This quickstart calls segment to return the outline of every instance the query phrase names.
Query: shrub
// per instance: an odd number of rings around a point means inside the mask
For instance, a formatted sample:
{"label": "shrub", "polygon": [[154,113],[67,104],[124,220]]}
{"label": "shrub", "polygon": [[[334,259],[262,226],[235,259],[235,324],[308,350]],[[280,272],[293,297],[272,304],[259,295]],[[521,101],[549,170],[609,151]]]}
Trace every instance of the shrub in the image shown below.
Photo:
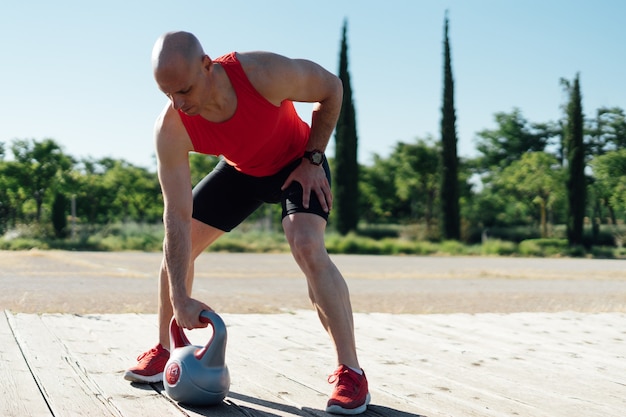
{"label": "shrub", "polygon": [[[523,240],[518,244],[512,241],[495,238],[490,234],[482,244],[469,245],[456,241],[445,241],[438,243],[432,241],[398,237],[379,237],[386,233],[377,234],[377,239],[357,233],[351,233],[345,236],[329,231],[326,236],[326,246],[329,253],[392,255],[420,255],[424,256],[436,254],[447,255],[482,256],[514,256],[539,257],[562,256],[606,258],[626,258],[626,248],[616,248],[611,245],[578,246],[571,249],[565,237],[546,239],[536,238]],[[158,251],[162,250],[163,234],[163,224],[124,223],[103,226],[85,225],[77,225],[75,237],[68,239],[60,239],[52,237],[51,226],[35,224],[21,225],[7,232],[0,240],[0,250],[56,249],[67,250],[116,251],[134,250],[147,251]],[[210,252],[289,253],[289,247],[283,232],[266,228],[255,227],[250,223],[224,235],[208,248]]]}
{"label": "shrub", "polygon": [[613,248],[605,246],[595,246],[591,248],[591,256],[596,259],[612,259],[618,257],[618,249]]}
{"label": "shrub", "polygon": [[289,246],[283,233],[276,233],[264,232],[256,230],[248,232],[234,231],[225,234],[207,249],[211,252],[227,252],[244,253],[248,252],[253,253],[280,253],[289,251]]}
{"label": "shrub", "polygon": [[50,248],[47,243],[43,241],[37,239],[31,238],[23,238],[22,237],[9,240],[4,240],[0,241],[0,249],[7,250],[22,250],[39,249],[46,250]]}
{"label": "shrub", "polygon": [[163,238],[163,229],[161,225],[156,225],[133,223],[117,224],[109,224],[95,233],[91,233],[87,230],[83,230],[80,238],[76,245],[77,247],[88,248],[92,250],[117,251],[131,250],[150,251],[156,251],[161,249]]}
{"label": "shrub", "polygon": [[620,247],[622,248],[618,248],[613,251],[614,255],[615,258],[624,259],[626,259],[626,247]]}
{"label": "shrub", "polygon": [[551,239],[528,239],[521,242],[520,241],[519,250],[520,255],[525,256],[538,256],[547,257],[565,254],[569,250],[567,239],[557,239],[553,238]]}
{"label": "shrub", "polygon": [[464,245],[457,241],[450,240],[446,241],[443,241],[440,245],[438,252],[444,254],[455,255],[459,255],[464,254]]}
{"label": "shrub", "polygon": [[414,254],[418,252],[418,243],[405,240],[387,238],[380,241],[378,245],[380,254],[388,255],[409,254]]}
{"label": "shrub", "polygon": [[583,245],[576,245],[576,246],[572,246],[568,248],[567,247],[566,253],[568,256],[575,257],[583,257],[586,255],[586,251]]}
{"label": "shrub", "polygon": [[431,242],[426,241],[423,241],[419,242],[415,242],[414,246],[414,250],[413,254],[420,255],[429,255],[437,253],[439,250],[438,245]]}
{"label": "shrub", "polygon": [[529,239],[523,241],[519,243],[518,250],[520,255],[526,257],[540,257],[544,256],[544,252],[541,246],[537,244],[536,239]]}
{"label": "shrub", "polygon": [[481,254],[486,255],[514,255],[517,251],[517,246],[514,242],[499,240],[501,239],[487,239],[481,246]]}
{"label": "shrub", "polygon": [[329,253],[363,254],[380,254],[381,250],[377,242],[373,239],[359,236],[354,233],[348,233],[347,235],[343,236],[336,234],[329,235],[326,240],[326,248]]}

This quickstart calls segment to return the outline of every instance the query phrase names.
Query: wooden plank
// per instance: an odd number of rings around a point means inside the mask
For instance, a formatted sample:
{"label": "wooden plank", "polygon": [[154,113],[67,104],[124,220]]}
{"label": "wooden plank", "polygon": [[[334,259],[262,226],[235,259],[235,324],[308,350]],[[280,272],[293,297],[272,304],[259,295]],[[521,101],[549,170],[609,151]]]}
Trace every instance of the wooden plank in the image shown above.
{"label": "wooden plank", "polygon": [[[210,412],[211,415],[219,417],[240,417],[243,411],[239,405],[231,401],[225,401],[221,406],[199,407],[181,405],[170,399],[165,392],[161,383],[146,385],[129,383],[122,378],[124,370],[134,362],[134,352],[129,355],[130,351],[140,352],[153,345],[157,332],[155,316],[146,317],[135,315],[91,315],[83,316],[45,315],[44,319],[50,326],[56,329],[59,337],[63,337],[67,345],[90,373],[91,377],[108,396],[110,401],[125,415],[131,416],[140,415],[154,415],[165,416],[170,415],[203,416]],[[248,415],[265,415],[263,413],[248,411]],[[86,345],[90,346],[87,350]]]}
{"label": "wooden plank", "polygon": [[[615,328],[612,334],[607,332],[613,322],[624,320],[626,316],[616,318],[607,316],[608,320],[603,326],[594,324],[598,330],[593,330],[580,321],[587,317],[591,319],[595,316],[570,313],[570,318],[560,315],[557,321],[553,315],[533,314],[535,315],[518,314],[508,317],[489,315],[480,315],[480,325],[475,324],[476,319],[469,316],[458,318],[466,321],[456,324],[463,327],[466,331],[458,336],[458,340],[470,351],[485,355],[493,353],[516,362],[517,368],[525,369],[524,362],[528,362],[540,370],[546,369],[557,370],[566,373],[578,373],[589,370],[589,377],[576,382],[576,387],[579,392],[593,392],[595,388],[606,392],[616,385],[609,380],[624,375],[623,368],[613,366],[623,362],[626,351],[621,343],[616,343],[622,330]],[[548,383],[553,375],[542,375],[542,380]],[[538,375],[536,370],[532,369],[528,376]],[[507,321],[506,328],[502,324],[503,320]],[[601,376],[598,369],[605,369]],[[622,354],[616,353],[621,348]]]}
{"label": "wooden plank", "polygon": [[8,321],[7,312],[1,312],[0,317],[0,397],[0,415],[7,417],[40,416],[48,416],[52,415],[17,343]]}
{"label": "wooden plank", "polygon": [[[496,410],[508,404],[514,404],[519,410],[529,407],[537,408],[529,415],[567,415],[584,407],[586,415],[609,415],[616,410],[624,408],[624,367],[617,366],[621,378],[608,380],[598,375],[597,364],[606,360],[596,355],[584,355],[584,359],[553,352],[554,338],[550,332],[539,331],[539,339],[535,333],[532,318],[527,326],[516,327],[522,319],[519,315],[495,316],[488,315],[420,316],[378,316],[386,320],[392,319],[394,324],[377,322],[374,315],[367,320],[376,324],[370,328],[370,334],[379,340],[394,338],[394,349],[406,350],[413,346],[416,352],[419,373],[429,369],[448,383],[446,387],[458,397],[475,395],[481,402],[488,403],[490,409]],[[498,393],[502,399],[479,396],[475,387],[481,387],[492,393]],[[573,345],[565,347],[565,351],[585,350],[585,345],[574,340]],[[548,318],[563,315],[533,315],[538,326]],[[401,335],[416,335],[413,341],[409,336],[394,336],[398,327],[409,329]],[[465,390],[459,388],[451,389],[448,382],[464,382]],[[542,346],[546,349],[532,348],[533,358],[527,358],[525,354],[531,346]],[[613,368],[624,361],[612,359]],[[608,322],[620,322],[613,315]],[[384,334],[380,329],[386,327],[389,334]],[[383,356],[383,360],[390,360],[388,356]],[[421,323],[412,324],[416,319]],[[494,319],[491,325],[485,324]],[[436,364],[432,363],[433,358],[437,360]],[[434,325],[429,328],[429,321]]]}
{"label": "wooden plank", "polygon": [[[263,381],[263,375],[267,378],[271,373],[271,384],[267,384],[275,395],[299,408],[321,415],[332,387],[326,380],[328,375],[335,367],[335,355],[328,336],[323,330],[316,315],[311,312],[283,315],[261,315],[227,316],[229,326],[229,352],[251,363],[249,372],[258,373],[257,381]],[[376,390],[375,385],[371,385],[370,390],[375,399],[374,405],[369,408],[372,413],[377,412],[390,416],[409,413],[413,415],[419,411],[408,399],[385,395]]]}
{"label": "wooden plank", "polygon": [[[335,355],[327,335],[322,329],[318,319],[314,314],[304,314],[298,313],[293,315],[272,316],[268,319],[258,315],[259,322],[250,323],[250,318],[245,319],[248,326],[249,337],[254,337],[257,350],[261,341],[265,345],[265,349],[270,353],[277,340],[284,339],[301,345],[281,349],[280,354],[274,354],[275,367],[285,370],[286,364],[295,364],[284,372],[302,373],[301,378],[305,378],[308,384],[314,385],[328,396],[331,386],[326,383],[325,376],[335,368]],[[375,361],[371,363],[363,361],[363,365],[367,372],[373,399],[371,410],[384,410],[385,415],[424,413],[425,409],[420,404],[418,397],[409,395],[405,396],[399,391],[386,391],[381,388],[381,381],[387,381],[392,374],[387,374],[393,370],[392,363],[379,362]],[[272,326],[282,330],[282,334],[273,334],[264,328],[266,320],[270,320],[274,322]],[[322,364],[316,369],[312,368],[310,372],[303,372],[300,368],[312,362]],[[413,386],[415,381],[410,372],[404,383]],[[364,343],[360,348],[362,358],[363,352],[371,347]],[[315,352],[307,353],[307,348],[313,346]],[[410,355],[412,351],[408,351],[405,355]],[[395,358],[401,362],[403,358]],[[377,373],[383,377],[377,378]]]}
{"label": "wooden plank", "polygon": [[[328,375],[334,368],[334,355],[329,339],[314,313],[306,312],[305,314],[255,315],[222,315],[228,327],[228,346],[226,360],[231,370],[233,397],[239,400],[243,398],[253,398],[255,403],[268,404],[277,415],[288,415],[292,414],[326,416],[324,409],[332,387],[326,380]],[[380,402],[370,408],[371,415],[398,416],[406,416],[407,403],[403,399],[389,398],[388,405],[383,406]],[[201,344],[206,338],[195,338],[199,333],[195,331],[187,334],[194,344]],[[412,417],[417,414],[409,413]]]}
{"label": "wooden plank", "polygon": [[24,321],[25,316],[19,315],[9,315],[9,321],[14,331],[16,339],[39,386],[53,414],[58,416],[75,415],[106,416],[120,416],[121,414],[107,403],[105,398],[86,379],[81,377],[81,373],[63,345],[50,331],[37,316],[30,316],[31,320]]}
{"label": "wooden plank", "polygon": [[[240,371],[241,367],[245,369],[247,365],[242,357],[238,356],[231,357],[229,348],[227,355],[227,363],[231,376],[231,392],[226,398],[223,405],[218,408],[212,407],[206,409],[189,407],[185,407],[185,411],[192,415],[205,415],[209,410],[212,415],[224,416],[244,414],[249,417],[261,417],[303,415],[296,410],[280,402],[280,400],[261,390],[257,390],[255,384],[250,382],[255,378],[243,377],[245,373]],[[198,329],[186,332],[191,343],[198,346],[205,345],[210,336],[210,329]],[[141,315],[142,318],[150,318],[150,322],[156,322],[156,316]],[[161,383],[154,386],[164,395]],[[232,338],[232,330],[228,328],[228,338]],[[266,377],[262,376],[261,381]]]}
{"label": "wooden plank", "polygon": [[[368,374],[373,400],[366,417],[506,416],[520,415],[562,417],[583,412],[585,416],[619,417],[626,408],[626,368],[623,325],[626,315],[618,313],[593,315],[572,313],[543,314],[417,315],[355,314],[355,328],[361,361]],[[327,416],[323,410],[331,387],[325,378],[335,367],[334,349],[313,311],[298,311],[290,314],[264,315],[221,314],[228,328],[227,363],[231,371],[231,392],[222,406],[207,408],[181,407],[167,399],[160,385],[139,387],[122,380],[123,370],[132,363],[138,353],[153,345],[157,335],[156,315],[6,315],[16,336],[4,329],[0,354],[17,340],[34,374],[30,379],[31,388],[40,385],[56,416],[82,413],[90,406],[88,415],[173,415],[229,417]],[[202,345],[208,338],[209,330],[195,330],[187,333],[192,343]],[[78,405],[60,407],[71,400]],[[21,387],[22,380],[11,383]],[[28,404],[23,404],[34,415]]]}
{"label": "wooden plank", "polygon": [[[315,405],[318,409],[323,407],[332,387],[326,381],[327,376],[335,367],[335,355],[328,336],[323,330],[315,314],[307,312],[287,315],[271,316],[258,315],[242,317],[239,326],[243,329],[242,334],[245,338],[236,344],[231,344],[229,348],[245,344],[245,339],[254,340],[254,357],[264,358],[258,366],[279,370],[283,374],[307,384],[322,394],[316,401]],[[385,415],[413,414],[422,411],[408,398],[401,398],[397,395],[389,395],[379,390],[376,386],[376,381],[372,381],[371,369],[367,369],[370,382],[370,390],[374,399],[370,411],[379,412]]]}
{"label": "wooden plank", "polygon": [[180,416],[185,414],[181,409],[158,392],[151,385],[131,384],[123,379],[123,374],[126,368],[134,363],[134,354],[148,347],[147,341],[152,341],[156,332],[156,326],[136,326],[137,315],[88,315],[84,316],[66,315],[42,315],[40,319],[44,327],[50,330],[69,359],[71,366],[93,393],[101,398],[120,415],[127,416],[145,415]]}
{"label": "wooden plank", "polygon": [[[260,401],[273,409],[278,414],[287,416],[312,414],[317,415],[322,415],[326,400],[326,396],[318,390],[305,383],[302,377],[286,371],[285,367],[272,367],[273,361],[267,361],[263,359],[267,352],[255,343],[253,348],[258,357],[254,358],[248,357],[250,345],[240,345],[229,347],[230,358],[237,357],[236,361],[231,359],[229,366],[233,375],[233,398],[254,399],[248,401]],[[303,366],[299,373],[307,372],[306,367]],[[271,354],[276,355],[276,350]]]}
{"label": "wooden plank", "polygon": [[[363,331],[358,343],[370,346],[362,356],[365,366],[376,362],[389,364],[387,372],[379,375],[384,390],[402,395],[417,398],[420,405],[430,413],[436,410],[446,409],[451,415],[516,415],[549,416],[553,414],[538,407],[536,402],[514,400],[519,388],[501,375],[484,372],[465,353],[466,347],[458,346],[452,334],[440,339],[436,337],[429,337],[427,328],[422,327],[419,332],[412,330],[410,325],[389,322],[396,319],[390,317],[378,323],[370,317],[367,320],[367,331]],[[412,352],[413,358],[407,355],[403,352]],[[357,321],[357,329],[363,325]],[[530,395],[537,395],[531,391]]]}
{"label": "wooden plank", "polygon": [[[303,385],[298,381],[281,374],[276,369],[269,369],[265,366],[259,366],[259,361],[264,362],[260,356],[258,361],[251,361],[249,357],[251,352],[260,354],[256,341],[243,340],[243,343],[238,343],[240,331],[243,327],[235,325],[230,318],[239,316],[222,315],[227,325],[228,331],[228,338],[226,362],[229,367],[231,378],[231,392],[227,398],[229,402],[241,408],[246,414],[263,415],[296,416],[319,414],[320,410],[314,411],[313,403],[319,408],[320,404],[325,404],[325,397],[317,401],[305,401],[306,407],[291,399],[296,396],[301,400],[311,397],[320,396],[320,394]],[[192,344],[199,345],[204,345],[208,339],[209,330],[195,330],[187,333]],[[276,355],[275,349],[271,355]],[[245,321],[248,316],[243,315]],[[275,315],[268,315],[269,319]],[[278,350],[282,348],[275,346]]]}
{"label": "wooden plank", "polygon": [[[43,319],[50,328],[54,328],[58,337],[63,339],[65,344],[72,353],[83,365],[100,388],[124,415],[177,415],[200,416],[209,414],[221,417],[242,416],[294,415],[289,409],[265,399],[251,396],[248,387],[237,383],[236,377],[231,387],[233,391],[221,406],[213,407],[193,407],[176,404],[167,397],[161,384],[152,384],[151,386],[131,385],[122,379],[123,370],[134,360],[127,353],[130,345],[135,350],[140,351],[151,345],[156,335],[156,316],[118,315],[90,315],[84,316],[44,315]],[[187,334],[195,344],[203,344],[208,338],[209,330],[196,330]],[[146,403],[146,398],[160,397],[160,399]],[[248,395],[236,393],[239,388]],[[153,394],[144,394],[154,388]],[[163,399],[167,400],[169,404],[163,404]],[[114,361],[110,356],[118,356]]]}
{"label": "wooden plank", "polygon": [[[577,378],[577,371],[588,365],[583,363],[568,367],[550,367],[550,352],[542,362],[523,364],[509,349],[516,349],[515,343],[504,343],[492,350],[489,338],[482,337],[471,345],[463,342],[473,321],[481,321],[479,317],[446,316],[448,333],[424,341],[423,332],[407,332],[402,323],[398,323],[397,316],[381,315],[387,318],[388,335],[383,338],[376,334],[377,326],[359,328],[360,315],[354,315],[357,319],[357,335],[362,356],[374,393],[377,381],[384,381],[389,396],[399,395],[404,398],[415,398],[416,412],[450,410],[452,415],[511,415],[516,413],[551,416],[568,414],[583,407],[596,415],[610,415],[610,411],[622,406],[623,400],[616,397],[607,405],[601,404],[605,394],[599,394],[596,401],[578,398],[576,394],[587,393],[587,383]],[[316,320],[312,315],[309,325],[295,325],[300,319],[296,316],[259,316],[258,323],[246,316],[247,337],[254,340],[256,356],[267,353],[268,360],[272,361],[271,349],[280,349],[281,360],[275,365],[279,369],[285,369],[285,363],[297,362],[298,355],[290,357],[297,349],[284,347],[280,338],[304,341],[308,345],[318,344],[324,337],[303,338],[301,332],[315,328]],[[479,361],[484,359],[484,353],[474,347],[488,346],[486,351],[504,364],[500,369],[483,365]],[[497,318],[501,325],[491,329],[495,334],[506,333],[509,323],[519,321],[518,317],[501,316]],[[424,356],[418,356],[421,346],[440,345],[440,349],[432,350],[433,363],[423,363]],[[609,395],[624,385],[612,382],[613,391],[606,391]],[[548,346],[552,342],[549,336],[540,341]],[[378,366],[368,368],[368,357],[372,357],[372,363]],[[519,335],[512,334],[508,338],[519,341]],[[303,360],[317,360],[315,353]],[[432,327],[435,334],[440,323],[434,323]],[[279,322],[285,317],[289,317],[289,324]],[[281,328],[289,329],[284,333],[274,333]],[[258,348],[265,339],[266,350]],[[532,333],[528,332],[521,337],[531,337]],[[372,320],[367,316],[364,321],[369,324]],[[560,390],[567,395],[561,399]],[[538,316],[539,322],[545,318]],[[311,372],[303,372],[304,377]]]}
{"label": "wooden plank", "polygon": [[[85,415],[80,410],[97,400],[102,403],[106,410],[90,409],[90,415],[144,416],[205,416],[207,410],[188,408],[178,405],[164,394],[161,384],[146,385],[140,384],[131,384],[122,378],[124,369],[134,362],[135,352],[145,349],[145,340],[151,340],[156,333],[156,326],[138,326],[132,315],[100,316],[45,315],[41,316],[25,315],[18,315],[15,320],[21,329],[28,328],[29,332],[23,332],[28,340],[27,344],[46,344],[39,335],[44,334],[50,339],[48,346],[52,346],[50,351],[31,349],[29,353],[39,362],[49,365],[56,355],[51,355],[52,359],[44,357],[53,351],[62,353],[63,363],[54,369],[53,373],[62,373],[61,377],[58,381],[41,366],[39,378],[52,402],[57,406],[53,408],[55,415]],[[220,417],[242,416],[237,408],[225,404],[215,416]],[[64,365],[63,371],[57,370]]]}
{"label": "wooden plank", "polygon": [[[412,348],[396,351],[393,356],[382,360],[376,355],[372,356],[368,353],[374,351],[379,347],[384,352],[388,351],[395,342],[393,338],[386,344],[377,339],[362,341],[361,331],[357,326],[356,331],[361,362],[368,375],[372,396],[373,410],[377,405],[386,407],[387,411],[398,413],[417,413],[431,415],[447,415],[446,411],[451,409],[451,404],[458,403],[463,415],[474,415],[474,409],[479,408],[479,415],[490,415],[489,412],[485,413],[475,401],[466,401],[453,395],[447,390],[430,392],[426,390],[420,390],[420,386],[427,380],[433,380],[433,385],[440,388],[444,386],[438,377],[417,372],[418,367],[414,365],[414,354]],[[334,361],[334,353],[331,349],[329,353]],[[425,396],[433,398],[429,401],[424,401]],[[428,404],[434,405],[429,409]],[[439,379],[438,385],[434,383]],[[355,315],[356,319],[360,315]]]}

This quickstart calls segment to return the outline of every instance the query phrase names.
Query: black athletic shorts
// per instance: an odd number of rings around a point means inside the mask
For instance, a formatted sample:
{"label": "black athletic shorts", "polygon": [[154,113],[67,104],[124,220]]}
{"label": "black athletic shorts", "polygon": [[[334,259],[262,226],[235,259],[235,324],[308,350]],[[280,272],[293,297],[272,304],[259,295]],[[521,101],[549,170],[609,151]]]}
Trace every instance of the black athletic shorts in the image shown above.
{"label": "black athletic shorts", "polygon": [[[283,192],[281,188],[288,176],[303,161],[299,159],[290,164],[274,175],[263,177],[256,177],[241,173],[223,160],[205,177],[193,188],[193,218],[226,232],[230,231],[249,216],[264,203],[282,203],[282,217],[295,213],[303,212],[316,214],[328,221],[328,214],[323,209],[315,193],[311,192],[309,209],[302,207],[302,186],[295,181]],[[326,158],[322,164],[330,184],[330,171]]]}

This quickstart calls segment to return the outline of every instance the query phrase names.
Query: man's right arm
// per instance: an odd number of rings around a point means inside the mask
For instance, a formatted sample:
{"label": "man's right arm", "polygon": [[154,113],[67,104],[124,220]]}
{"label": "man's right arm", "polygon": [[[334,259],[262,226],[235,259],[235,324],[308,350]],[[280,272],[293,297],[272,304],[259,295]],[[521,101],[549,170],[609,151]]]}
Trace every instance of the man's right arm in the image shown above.
{"label": "man's right arm", "polygon": [[165,232],[163,252],[170,290],[169,294],[177,321],[180,326],[188,328],[195,327],[199,324],[199,319],[194,312],[185,312],[193,303],[189,303],[190,297],[186,287],[186,280],[191,260],[191,243],[192,191],[188,155],[192,148],[192,144],[176,111],[168,105],[159,118],[155,126],[155,133],[158,167],[158,174],[164,201],[164,212],[163,217]]}

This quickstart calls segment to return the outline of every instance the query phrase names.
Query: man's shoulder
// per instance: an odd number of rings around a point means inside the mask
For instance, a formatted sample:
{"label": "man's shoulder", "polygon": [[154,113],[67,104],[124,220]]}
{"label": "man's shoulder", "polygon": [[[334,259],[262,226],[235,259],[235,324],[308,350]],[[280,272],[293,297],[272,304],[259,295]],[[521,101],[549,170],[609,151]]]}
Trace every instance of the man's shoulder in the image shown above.
{"label": "man's shoulder", "polygon": [[283,62],[289,59],[277,53],[266,51],[248,51],[246,52],[233,52],[232,56],[241,63],[241,65],[245,67],[250,65],[261,66],[273,65],[277,63]]}
{"label": "man's shoulder", "polygon": [[293,61],[281,55],[272,52],[260,51],[252,51],[254,52],[237,53],[238,58],[243,70],[253,87],[263,96],[275,105],[279,105],[286,97],[279,91],[285,86],[290,69],[293,68],[291,64]]}
{"label": "man's shoulder", "polygon": [[192,148],[190,138],[177,111],[168,105],[163,110],[156,120],[154,128],[157,152],[171,152],[172,150],[181,148],[185,152]]}
{"label": "man's shoulder", "polygon": [[180,127],[184,128],[182,121],[178,112],[168,103],[157,117],[155,123],[155,132],[159,133],[165,130],[166,131],[170,129],[177,129]]}

